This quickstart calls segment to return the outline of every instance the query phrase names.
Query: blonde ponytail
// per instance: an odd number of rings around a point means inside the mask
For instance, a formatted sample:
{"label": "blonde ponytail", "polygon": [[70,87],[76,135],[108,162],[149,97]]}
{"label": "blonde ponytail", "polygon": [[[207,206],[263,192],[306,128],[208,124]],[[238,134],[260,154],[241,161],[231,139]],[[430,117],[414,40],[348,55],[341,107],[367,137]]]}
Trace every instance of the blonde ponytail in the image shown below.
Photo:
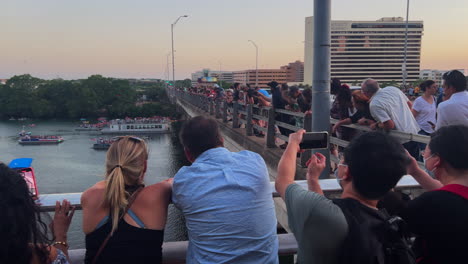
{"label": "blonde ponytail", "polygon": [[121,166],[116,166],[109,175],[106,183],[105,202],[109,207],[112,221],[112,226],[111,233],[113,233],[117,228],[120,217],[120,213],[124,210],[128,203],[128,195],[125,189],[125,181]]}
{"label": "blonde ponytail", "polygon": [[148,151],[145,142],[142,140],[135,140],[135,137],[126,136],[113,143],[107,152],[106,167],[106,187],[104,199],[104,203],[109,209],[109,213],[112,220],[112,225],[111,234],[117,229],[121,214],[122,214],[128,204],[128,200],[130,195],[125,189],[125,185],[134,186],[142,184],[142,177],[144,173],[146,160],[148,159]]}

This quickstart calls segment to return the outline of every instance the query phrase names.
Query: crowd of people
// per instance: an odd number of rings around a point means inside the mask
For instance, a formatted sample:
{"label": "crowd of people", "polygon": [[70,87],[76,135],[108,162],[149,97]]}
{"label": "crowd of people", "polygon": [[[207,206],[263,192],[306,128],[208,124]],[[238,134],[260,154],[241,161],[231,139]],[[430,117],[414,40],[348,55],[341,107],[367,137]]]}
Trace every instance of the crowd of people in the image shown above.
{"label": "crowd of people", "polygon": [[[412,134],[429,135],[442,126],[453,124],[463,124],[468,125],[468,95],[465,76],[457,70],[452,70],[443,75],[444,86],[439,88],[433,80],[427,80],[418,85],[418,93],[422,92],[421,96],[415,98],[415,93],[404,93],[401,89],[392,86],[381,88],[378,82],[372,79],[365,80],[359,89],[351,90],[347,84],[342,84],[339,79],[331,79],[330,92],[333,99],[330,108],[330,117],[339,121],[331,128],[332,133],[339,138],[348,141],[359,134],[356,130],[343,126],[350,124],[356,124],[368,126],[372,129],[396,130]],[[312,92],[311,88],[301,89],[296,86],[290,86],[273,81],[268,83],[271,93],[257,87],[253,87],[249,84],[236,83],[230,88],[225,90],[216,84],[213,89],[192,87],[188,89],[189,93],[204,95],[215,100],[225,100],[231,107],[235,101],[242,104],[255,104],[259,106],[271,106],[277,109],[284,109],[296,112],[300,112],[311,115]],[[425,148],[425,144],[409,141],[402,143],[412,156],[422,161],[421,151]],[[303,127],[303,118],[280,113],[276,113],[275,120],[299,127]],[[278,132],[285,136],[289,136],[293,131],[277,125]],[[254,124],[266,126],[265,121],[253,120]],[[256,136],[264,136],[263,132],[254,130]],[[285,149],[288,142],[280,146]]]}
{"label": "crowd of people", "polygon": [[[350,136],[351,141],[337,167],[336,178],[343,191],[339,199],[330,199],[324,196],[318,177],[326,167],[326,157],[318,153],[313,154],[308,164],[306,176],[308,191],[295,183],[297,153],[301,152],[299,145],[306,130],[289,133],[289,140],[278,166],[275,187],[286,205],[289,225],[298,243],[298,263],[416,263],[464,263],[468,232],[468,127],[468,94],[465,81],[462,85],[456,72],[452,71],[444,75],[444,101],[439,105],[430,140],[422,153],[425,169],[421,169],[411,152],[412,146],[398,141],[387,133],[371,132]],[[189,241],[186,263],[278,263],[277,222],[267,166],[259,154],[249,151],[232,152],[224,147],[224,141],[216,120],[200,116],[187,120],[182,127],[179,137],[187,159],[192,165],[182,167],[173,178],[145,187],[144,182],[148,161],[148,147],[143,139],[132,136],[119,137],[107,151],[105,178],[84,192],[81,198],[83,231],[85,235],[86,249],[85,263],[161,263],[164,232],[170,202],[180,209],[185,218]],[[68,201],[57,202],[51,227],[53,238],[48,237],[48,228],[41,217],[39,207],[30,195],[26,181],[17,173],[0,162],[0,209],[2,213],[0,228],[0,263],[69,263],[67,234],[75,209]],[[370,79],[363,81],[361,91],[352,92],[336,81],[336,99],[331,107],[342,125],[355,122],[388,130],[395,129],[416,134],[422,129],[414,117],[424,113],[424,102],[411,103],[401,91],[394,87],[380,88],[377,81]],[[272,96],[239,84],[231,91],[218,91],[218,99],[232,97],[233,102],[243,99],[245,103],[266,102],[285,109],[296,103],[299,111],[311,109],[299,105],[309,102],[307,91],[271,82]],[[412,200],[396,199],[394,188],[402,176],[410,174],[427,192]],[[430,97],[432,86],[427,83],[425,90]],[[276,119],[286,121],[281,114]]]}

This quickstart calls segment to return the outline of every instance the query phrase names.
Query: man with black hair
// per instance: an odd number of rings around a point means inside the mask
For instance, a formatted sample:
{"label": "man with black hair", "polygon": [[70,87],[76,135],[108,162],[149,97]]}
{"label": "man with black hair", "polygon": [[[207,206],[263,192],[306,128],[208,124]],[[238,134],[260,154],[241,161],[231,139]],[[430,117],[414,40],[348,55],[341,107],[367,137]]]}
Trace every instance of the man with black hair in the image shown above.
{"label": "man with black hair", "polygon": [[[309,161],[306,178],[309,190],[305,190],[299,185],[294,183],[294,177],[296,170],[296,154],[300,150],[299,145],[305,132],[301,130],[290,135],[288,145],[278,165],[278,174],[276,180],[276,189],[286,204],[288,215],[288,223],[299,244],[298,263],[381,263],[374,260],[384,258],[384,249],[377,248],[383,244],[376,240],[377,234],[373,230],[382,224],[383,213],[377,210],[377,202],[392,189],[406,172],[406,167],[408,160],[403,147],[392,137],[384,133],[372,132],[364,134],[354,139],[345,150],[344,157],[340,162],[336,174],[336,178],[343,190],[341,198],[333,201],[324,196],[318,179],[326,164],[326,157],[317,152]],[[345,241],[351,234],[358,235],[363,231],[359,242],[354,245],[346,244]],[[363,229],[355,229],[359,226],[347,220],[359,215],[368,222],[359,223]]]}
{"label": "man with black hair", "polygon": [[224,141],[216,121],[202,116],[198,116],[186,121],[180,133],[180,137],[187,159],[193,164],[181,168],[174,177],[172,201],[176,207],[180,209],[185,216],[189,239],[189,244],[187,252],[186,263],[248,263],[255,264],[259,263],[274,264],[278,263],[278,241],[276,233],[276,216],[270,187],[268,170],[262,157],[256,153],[248,151],[231,152],[224,147]]}
{"label": "man with black hair", "polygon": [[443,80],[443,89],[445,97],[449,100],[440,103],[437,110],[437,117],[436,130],[444,126],[453,125],[468,125],[468,100],[467,81],[465,76],[461,72],[456,70],[452,70],[443,74],[442,78]]}

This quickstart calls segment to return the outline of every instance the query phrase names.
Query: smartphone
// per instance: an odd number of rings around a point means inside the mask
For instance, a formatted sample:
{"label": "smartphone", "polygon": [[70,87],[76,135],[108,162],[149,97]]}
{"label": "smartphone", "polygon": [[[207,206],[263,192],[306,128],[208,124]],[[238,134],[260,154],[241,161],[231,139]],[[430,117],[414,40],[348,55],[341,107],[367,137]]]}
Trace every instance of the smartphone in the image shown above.
{"label": "smartphone", "polygon": [[304,133],[303,138],[300,144],[300,149],[324,149],[328,148],[329,144],[329,137],[328,132],[308,132]]}

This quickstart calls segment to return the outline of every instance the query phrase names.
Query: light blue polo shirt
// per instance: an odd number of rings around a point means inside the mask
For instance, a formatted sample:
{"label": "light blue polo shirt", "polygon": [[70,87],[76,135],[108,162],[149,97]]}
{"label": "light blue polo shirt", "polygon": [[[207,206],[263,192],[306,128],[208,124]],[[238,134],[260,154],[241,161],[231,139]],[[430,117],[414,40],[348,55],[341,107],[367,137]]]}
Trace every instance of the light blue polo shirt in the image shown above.
{"label": "light blue polo shirt", "polygon": [[172,201],[184,214],[189,237],[189,243],[187,255],[187,263],[224,263],[263,264],[278,263],[278,241],[276,231],[277,222],[270,187],[268,171],[264,161],[260,155],[249,151],[233,152],[221,147],[208,150],[201,154],[192,165],[182,167],[174,177]]}

